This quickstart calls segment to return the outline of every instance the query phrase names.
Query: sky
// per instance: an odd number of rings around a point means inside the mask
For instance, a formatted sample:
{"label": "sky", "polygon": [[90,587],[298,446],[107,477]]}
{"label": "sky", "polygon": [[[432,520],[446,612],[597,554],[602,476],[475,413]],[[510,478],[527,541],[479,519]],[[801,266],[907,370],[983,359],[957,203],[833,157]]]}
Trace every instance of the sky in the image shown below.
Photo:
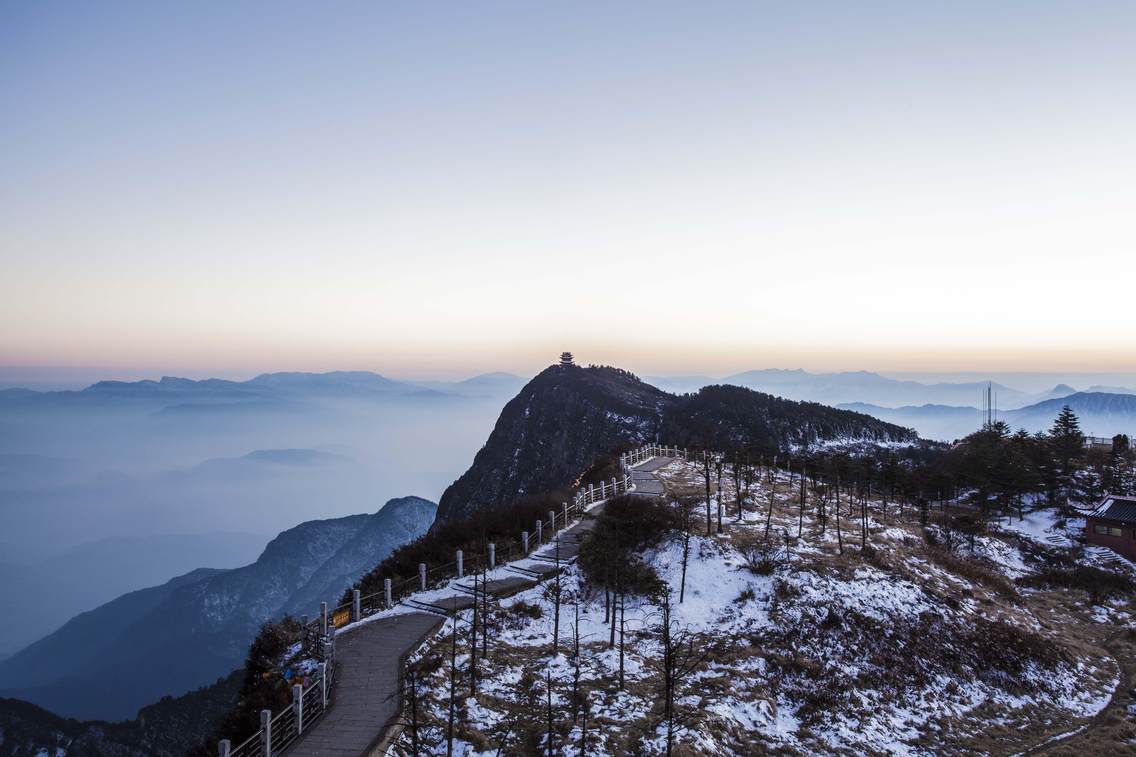
{"label": "sky", "polygon": [[900,371],[1136,371],[1133,181],[1136,171],[1136,3],[1120,2],[377,3],[373,2],[19,3],[0,0],[0,369],[141,371],[226,376],[273,370],[373,369],[395,377],[462,376],[495,369],[531,374],[569,348],[586,362],[613,363],[644,373],[724,373],[766,367]]}

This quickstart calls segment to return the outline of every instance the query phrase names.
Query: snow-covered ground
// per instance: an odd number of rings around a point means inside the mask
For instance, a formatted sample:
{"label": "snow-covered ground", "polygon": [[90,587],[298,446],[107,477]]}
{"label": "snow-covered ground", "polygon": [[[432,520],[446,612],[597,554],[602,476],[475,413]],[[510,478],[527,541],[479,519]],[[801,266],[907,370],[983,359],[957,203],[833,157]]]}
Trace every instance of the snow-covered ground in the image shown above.
{"label": "snow-covered ground", "polygon": [[[741,755],[766,752],[906,754],[975,753],[1024,748],[1078,727],[1107,704],[1119,681],[1113,661],[1067,648],[1052,614],[1040,615],[1013,582],[1034,570],[1030,557],[1014,543],[1019,534],[1053,547],[1054,518],[1032,512],[1016,527],[976,538],[973,554],[944,555],[928,546],[917,523],[876,510],[868,521],[873,551],[860,553],[858,520],[848,520],[839,544],[829,524],[823,535],[811,511],[802,519],[787,478],[777,479],[770,533],[789,536],[786,555],[768,575],[758,575],[747,565],[746,548],[764,532],[770,488],[760,481],[741,522],[734,522],[735,498],[725,486],[726,533],[693,536],[681,604],[682,544],[674,535],[640,555],[671,591],[673,629],[688,639],[698,664],[678,685],[679,741],[684,754]],[[459,616],[455,755],[543,752],[547,748],[549,700],[551,696],[553,752],[563,754],[660,754],[666,750],[666,729],[660,703],[663,690],[660,598],[627,597],[623,646],[605,619],[605,598],[574,565],[563,574],[558,652],[552,653],[554,607],[549,582],[501,601],[492,619],[488,661],[482,661],[476,693],[469,693],[468,612]],[[428,753],[444,754],[449,700],[448,636],[416,660],[426,678],[422,706],[431,724],[420,731]],[[1125,600],[1089,609],[1098,622],[1127,621],[1133,613]],[[663,472],[673,484],[697,484],[693,466],[675,463]],[[587,744],[584,737],[580,692],[586,692]],[[581,653],[573,656],[577,629]]]}

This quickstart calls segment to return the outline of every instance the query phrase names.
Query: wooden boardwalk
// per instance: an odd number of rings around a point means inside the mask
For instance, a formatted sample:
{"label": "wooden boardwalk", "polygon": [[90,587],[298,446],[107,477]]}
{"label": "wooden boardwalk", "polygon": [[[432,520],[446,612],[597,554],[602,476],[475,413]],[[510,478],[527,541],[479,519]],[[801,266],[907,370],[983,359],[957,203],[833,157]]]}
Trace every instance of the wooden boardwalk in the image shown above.
{"label": "wooden boardwalk", "polygon": [[[335,653],[337,664],[335,685],[327,713],[288,750],[286,754],[298,757],[358,757],[371,754],[381,741],[385,730],[398,713],[398,694],[400,667],[404,658],[445,622],[443,615],[429,612],[413,612],[386,617],[345,629],[335,637]],[[662,495],[665,488],[653,472],[670,462],[670,458],[651,458],[631,470],[638,494]],[[569,560],[577,555],[582,538],[594,527],[594,516],[603,508],[601,503],[575,525],[560,534],[560,560]],[[498,596],[512,594],[536,584],[536,579],[518,575],[488,581],[487,587],[491,594]],[[430,600],[428,604],[444,612],[469,606],[473,599],[464,593]],[[517,563],[543,577],[556,571],[554,563],[530,557]],[[538,550],[542,555],[553,556],[555,551],[547,544]]]}

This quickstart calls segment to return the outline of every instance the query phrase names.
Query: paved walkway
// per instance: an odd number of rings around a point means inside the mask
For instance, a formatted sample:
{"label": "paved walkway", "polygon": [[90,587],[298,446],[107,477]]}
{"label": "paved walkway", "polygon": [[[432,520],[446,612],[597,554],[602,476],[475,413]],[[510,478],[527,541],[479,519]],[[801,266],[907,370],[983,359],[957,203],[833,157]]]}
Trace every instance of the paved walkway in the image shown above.
{"label": "paved walkway", "polygon": [[[328,712],[286,752],[290,757],[358,757],[369,754],[381,740],[384,731],[398,713],[398,679],[402,660],[444,623],[443,613],[472,606],[472,597],[466,594],[442,595],[433,594],[419,603],[437,608],[439,612],[413,612],[393,615],[343,629],[336,637],[335,652],[337,663],[335,684]],[[554,563],[555,547],[545,545],[528,558],[509,564],[524,571],[489,580],[485,586],[494,596],[506,596],[530,587],[557,570]],[[588,511],[582,520],[560,534],[560,560],[570,560],[578,554],[582,538],[594,527],[595,517],[602,509],[602,503]],[[653,472],[670,462],[670,458],[652,458],[631,469],[637,494],[663,495],[663,485]],[[494,572],[505,573],[507,567]]]}
{"label": "paved walkway", "polygon": [[662,496],[665,490],[662,482],[654,472],[672,462],[674,458],[660,457],[653,457],[633,468],[631,474],[635,489],[635,494]]}
{"label": "paved walkway", "polygon": [[388,722],[396,716],[399,704],[397,696],[400,663],[404,656],[443,624],[445,618],[431,613],[409,613],[379,619],[365,625],[354,632],[336,635],[335,652],[337,661],[336,678],[327,713],[287,751],[290,755],[352,757],[366,754]]}

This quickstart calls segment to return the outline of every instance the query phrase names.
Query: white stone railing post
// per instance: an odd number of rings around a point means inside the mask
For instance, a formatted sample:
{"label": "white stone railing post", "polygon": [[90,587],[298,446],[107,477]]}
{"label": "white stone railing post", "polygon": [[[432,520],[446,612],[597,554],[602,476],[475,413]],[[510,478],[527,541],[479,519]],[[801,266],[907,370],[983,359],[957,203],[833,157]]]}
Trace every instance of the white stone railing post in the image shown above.
{"label": "white stone railing post", "polygon": [[550,518],[550,540],[557,531],[555,520],[556,516],[555,511],[550,510],[548,514]]}
{"label": "white stone railing post", "polygon": [[271,721],[272,715],[271,710],[263,709],[260,712],[261,729],[260,733],[261,737],[261,753],[262,757],[271,757]]}
{"label": "white stone railing post", "polygon": [[588,492],[588,496],[589,502],[595,502],[594,489],[594,484],[589,484]]}
{"label": "white stone railing post", "polygon": [[231,749],[231,742],[227,739],[221,739],[218,744],[218,753],[219,757],[229,757]]}
{"label": "white stone railing post", "polygon": [[385,607],[388,609],[392,608],[393,604],[392,599],[392,583],[391,579],[387,578],[384,581],[384,593]]}
{"label": "white stone railing post", "polygon": [[522,539],[523,553],[527,555],[529,551],[529,532],[525,530],[522,534]]}
{"label": "white stone railing post", "polygon": [[459,548],[456,552],[456,577],[461,580],[464,576],[463,551]]}
{"label": "white stone railing post", "polygon": [[303,686],[300,684],[294,684],[292,688],[293,694],[293,707],[295,719],[297,736],[302,733],[303,719]]}
{"label": "white stone railing post", "polygon": [[491,570],[495,569],[495,543],[488,543],[488,569]]}
{"label": "white stone railing post", "polygon": [[320,602],[320,613],[321,635],[328,636],[329,620],[328,606],[327,602]]}
{"label": "white stone railing post", "polygon": [[328,703],[328,664],[322,661],[319,665],[319,670],[321,693],[321,698],[322,708],[326,710]]}
{"label": "white stone railing post", "polygon": [[568,522],[568,506],[567,502],[562,502],[563,518],[563,524],[566,526]]}
{"label": "white stone railing post", "polygon": [[358,589],[354,589],[352,596],[352,620],[356,622],[361,619],[361,591]]}
{"label": "white stone railing post", "polygon": [[425,563],[419,563],[419,569],[420,587],[422,591],[425,591],[427,586],[427,572]]}
{"label": "white stone railing post", "polygon": [[542,527],[542,522],[538,519],[535,523],[535,527],[537,542],[538,547],[543,544]]}

